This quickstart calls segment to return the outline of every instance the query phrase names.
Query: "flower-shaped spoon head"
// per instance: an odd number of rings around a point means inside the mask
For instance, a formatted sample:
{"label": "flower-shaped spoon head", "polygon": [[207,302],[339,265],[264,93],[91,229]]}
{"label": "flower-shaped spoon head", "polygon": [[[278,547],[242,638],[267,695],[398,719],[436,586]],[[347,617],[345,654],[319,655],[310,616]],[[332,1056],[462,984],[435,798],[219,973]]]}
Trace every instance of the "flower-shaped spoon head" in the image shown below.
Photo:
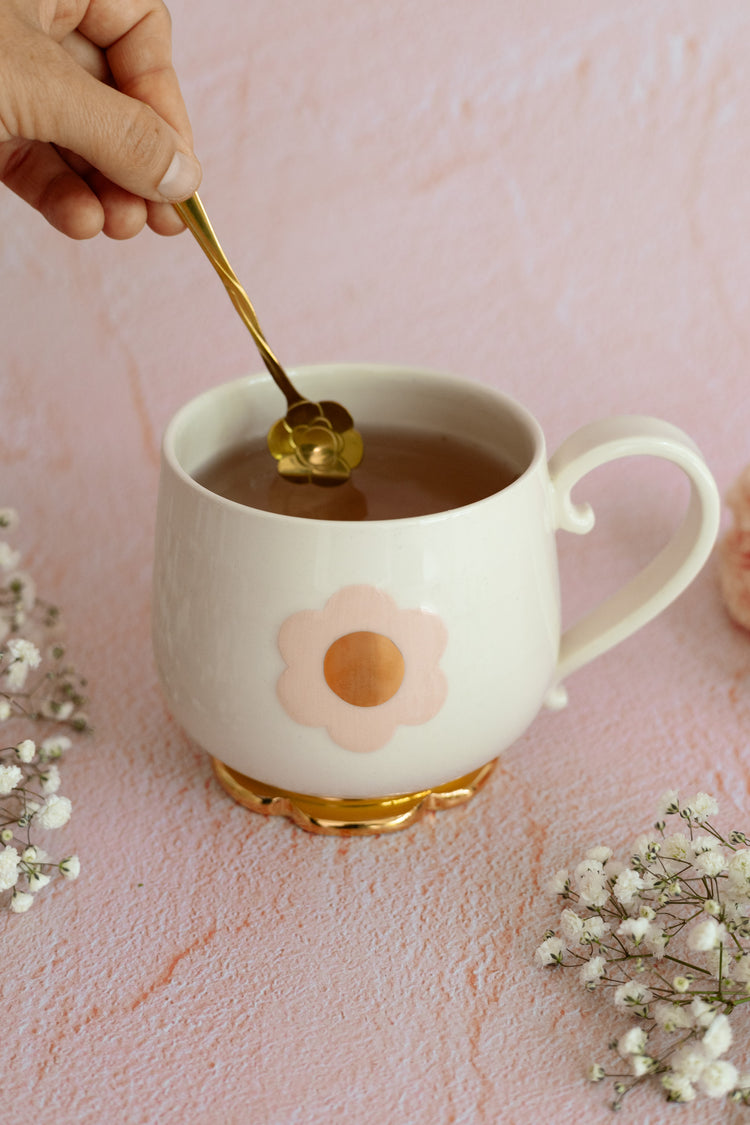
{"label": "flower-shaped spoon head", "polygon": [[278,463],[278,472],[284,478],[296,483],[312,483],[323,486],[337,485],[346,482],[363,457],[363,443],[350,414],[339,404],[327,401],[316,403],[305,400],[293,404],[284,418],[275,423],[269,432],[267,441],[269,450]]}

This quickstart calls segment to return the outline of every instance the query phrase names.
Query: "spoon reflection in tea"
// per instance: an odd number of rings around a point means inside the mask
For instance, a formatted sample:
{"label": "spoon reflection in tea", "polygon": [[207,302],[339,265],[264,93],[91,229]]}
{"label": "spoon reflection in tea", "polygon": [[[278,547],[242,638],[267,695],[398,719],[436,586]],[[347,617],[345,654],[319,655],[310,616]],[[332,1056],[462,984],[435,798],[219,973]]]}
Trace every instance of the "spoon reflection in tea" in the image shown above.
{"label": "spoon reflection in tea", "polygon": [[270,428],[267,439],[269,451],[276,460],[279,476],[297,483],[311,482],[325,487],[346,482],[363,457],[363,443],[349,412],[340,404],[329,401],[314,402],[304,398],[293,385],[286,372],[270,348],[261,329],[254,309],[218,241],[199,196],[196,192],[190,199],[173,205],[216,270],[236,310],[251,334],[265,366],[287,401],[287,414]]}

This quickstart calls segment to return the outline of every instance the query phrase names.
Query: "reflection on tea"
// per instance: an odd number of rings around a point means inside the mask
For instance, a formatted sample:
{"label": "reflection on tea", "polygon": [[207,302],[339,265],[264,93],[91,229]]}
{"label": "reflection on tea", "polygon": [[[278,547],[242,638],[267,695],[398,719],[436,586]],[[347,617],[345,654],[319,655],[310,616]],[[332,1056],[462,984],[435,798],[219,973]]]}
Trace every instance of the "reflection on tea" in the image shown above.
{"label": "reflection on tea", "polygon": [[257,509],[297,517],[334,520],[382,520],[421,516],[462,507],[499,492],[520,474],[499,454],[455,436],[403,428],[362,429],[366,455],[347,483],[328,487],[294,483],[281,479],[264,440],[226,450],[192,475],[200,484],[223,497]]}

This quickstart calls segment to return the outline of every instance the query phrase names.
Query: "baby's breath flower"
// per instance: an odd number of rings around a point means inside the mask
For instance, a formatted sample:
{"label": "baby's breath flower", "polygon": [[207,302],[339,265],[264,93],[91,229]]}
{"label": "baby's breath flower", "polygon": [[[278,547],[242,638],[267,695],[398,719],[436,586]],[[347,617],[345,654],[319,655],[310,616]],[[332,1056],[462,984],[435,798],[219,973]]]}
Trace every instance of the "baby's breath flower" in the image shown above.
{"label": "baby's breath flower", "polygon": [[669,936],[665,934],[663,927],[652,923],[645,936],[643,943],[647,952],[651,954],[654,959],[659,959],[664,955],[669,942]]}
{"label": "baby's breath flower", "polygon": [[63,753],[71,748],[72,744],[71,739],[64,735],[56,734],[46,738],[41,742],[40,751],[40,756],[45,760],[60,757]]}
{"label": "baby's breath flower", "polygon": [[[750,848],[746,834],[735,830],[727,840],[710,821],[719,810],[716,800],[703,792],[681,805],[675,789],[662,796],[661,816],[680,816],[687,826],[686,832],[666,833],[666,820],[658,820],[655,831],[636,837],[629,866],[619,862],[605,846],[591,848],[569,877],[567,870],[559,872],[555,887],[572,903],[560,916],[560,937],[549,930],[536,956],[541,963],[575,968],[582,987],[599,991],[638,1022],[611,1043],[623,1060],[612,1075],[615,1108],[619,1108],[628,1092],[644,1082],[655,1082],[669,1102],[689,1102],[699,1094],[713,1098],[729,1097],[750,1104],[750,1075],[740,1075],[733,1063],[724,1058],[733,1043],[729,1012],[750,1012],[744,1005],[750,998]],[[597,1064],[588,1075],[599,1082],[608,1072]],[[670,980],[670,969],[681,969]]]}
{"label": "baby's breath flower", "polygon": [[61,777],[58,766],[54,764],[50,764],[45,768],[44,772],[39,774],[41,785],[41,790],[43,795],[55,793],[59,789],[61,782]]}
{"label": "baby's breath flower", "polygon": [[633,855],[638,857],[642,860],[649,863],[653,861],[661,850],[661,843],[648,834],[643,834],[636,838],[632,849]]}
{"label": "baby's breath flower", "polygon": [[567,908],[562,911],[560,918],[560,927],[566,940],[570,942],[580,942],[583,929],[583,920],[573,909]]}
{"label": "baby's breath flower", "polygon": [[584,906],[601,907],[607,902],[608,893],[603,865],[599,860],[588,859],[579,864],[575,871],[576,887],[580,901]]}
{"label": "baby's breath flower", "polygon": [[13,638],[7,644],[6,648],[9,659],[15,663],[21,663],[32,669],[39,666],[41,659],[41,655],[36,645],[31,641],[21,638]]}
{"label": "baby's breath flower", "polygon": [[722,851],[718,849],[714,849],[704,851],[697,855],[693,861],[694,867],[704,875],[711,877],[716,877],[723,871],[726,865],[726,860]]}
{"label": "baby's breath flower", "polygon": [[683,1077],[691,1082],[697,1082],[706,1064],[706,1057],[698,1047],[691,1043],[676,1051],[671,1057],[671,1068],[674,1073]]}
{"label": "baby's breath flower", "polygon": [[734,852],[727,865],[727,873],[728,879],[727,888],[729,895],[735,895],[742,899],[747,898],[750,893],[750,850],[742,849]]}
{"label": "baby's breath flower", "polygon": [[593,990],[606,972],[606,961],[604,956],[597,955],[584,962],[580,969],[579,978],[582,984],[589,990]]}
{"label": "baby's breath flower", "polygon": [[635,1054],[630,1056],[629,1060],[632,1074],[636,1077],[640,1077],[648,1073],[654,1069],[655,1064],[655,1060],[651,1057],[645,1054]]}
{"label": "baby's breath flower", "polygon": [[669,836],[662,842],[661,853],[662,857],[668,858],[684,862],[688,862],[692,857],[692,849],[690,840],[684,833],[674,833]]}
{"label": "baby's breath flower", "polygon": [[74,711],[74,704],[70,701],[61,701],[54,699],[45,699],[41,702],[40,709],[40,714],[45,717],[55,719],[62,722],[70,718]]}
{"label": "baby's breath flower", "polygon": [[23,771],[16,765],[1,764],[0,767],[0,796],[6,796],[12,792],[19,784],[23,778]]}
{"label": "baby's breath flower", "polygon": [[549,882],[549,888],[552,894],[567,896],[570,889],[570,879],[566,869],[559,869]]}
{"label": "baby's breath flower", "polygon": [[36,585],[30,575],[20,570],[14,573],[8,583],[16,603],[14,624],[16,628],[25,622],[28,614],[33,610],[36,602]]}
{"label": "baby's breath flower", "polygon": [[561,963],[565,952],[565,947],[561,939],[553,935],[544,940],[537,949],[535,955],[538,962],[542,965],[546,966],[555,963]]}
{"label": "baby's breath flower", "polygon": [[27,764],[33,761],[36,753],[36,745],[34,741],[30,739],[25,739],[16,746],[16,754],[20,761]]}
{"label": "baby's breath flower", "polygon": [[47,885],[50,881],[50,876],[39,871],[30,871],[27,877],[28,886],[30,893],[36,893]]}
{"label": "baby's breath flower", "polygon": [[693,1020],[688,1006],[661,999],[652,1005],[651,1013],[658,1026],[669,1032],[681,1029],[693,1028]]}
{"label": "baby's breath flower", "polygon": [[698,1088],[710,1098],[720,1098],[726,1096],[736,1085],[738,1077],[738,1072],[736,1068],[731,1062],[724,1060],[712,1060],[704,1066],[697,1080]]}
{"label": "baby's breath flower", "polygon": [[33,905],[34,899],[33,894],[14,890],[10,903],[10,910],[15,913],[24,913]]}
{"label": "baby's breath flower", "polygon": [[679,811],[679,796],[677,790],[671,789],[664,792],[659,799],[657,807],[657,816],[662,817],[680,812]]}
{"label": "baby's breath flower", "polygon": [[643,917],[627,918],[621,923],[616,932],[618,936],[630,937],[635,944],[639,945],[651,928],[651,923],[649,919]]}
{"label": "baby's breath flower", "polygon": [[[68,733],[88,731],[90,726],[86,713],[85,681],[68,662],[58,635],[62,625],[59,609],[38,599],[34,579],[20,567],[20,553],[0,536],[0,723],[21,718],[30,723],[41,724],[41,744],[28,737],[0,749],[0,907],[19,914],[30,908],[36,894],[56,876],[73,881],[81,869],[77,856],[51,860],[33,839],[36,829],[60,829],[70,817],[71,802],[57,793],[60,786],[60,773],[57,763],[73,742],[52,728],[65,726]],[[18,514],[8,507],[0,509],[0,530],[14,529]],[[34,675],[43,660],[53,666]]]}
{"label": "baby's breath flower", "polygon": [[10,544],[5,541],[0,541],[0,569],[5,570],[11,570],[16,568],[20,560],[20,552],[11,548]]}
{"label": "baby's breath flower", "polygon": [[696,1096],[695,1088],[687,1077],[681,1074],[669,1071],[661,1077],[661,1083],[666,1093],[667,1100],[672,1102],[687,1103],[695,1100]]}
{"label": "baby's breath flower", "polygon": [[606,1071],[600,1064],[596,1063],[591,1064],[587,1072],[587,1076],[588,1080],[594,1083],[601,1082],[606,1076]]}
{"label": "baby's breath flower", "polygon": [[597,915],[593,915],[584,919],[580,937],[580,941],[585,944],[598,944],[603,940],[610,928],[608,923],[601,917]]}
{"label": "baby's breath flower", "polygon": [[621,1008],[644,1009],[653,997],[651,991],[642,983],[635,981],[627,981],[617,987],[614,992],[614,1003],[616,1007]]}
{"label": "baby's breath flower", "polygon": [[15,886],[19,876],[19,870],[20,858],[16,849],[10,845],[6,845],[0,854],[0,891],[5,891]]}
{"label": "baby's breath flower", "polygon": [[698,952],[705,952],[716,948],[726,940],[726,928],[724,924],[717,921],[715,917],[709,916],[701,921],[694,924],[688,934],[688,945],[691,950]]}
{"label": "baby's breath flower", "polygon": [[639,890],[643,889],[645,884],[641,876],[635,871],[629,868],[627,868],[618,875],[613,888],[613,894],[619,903],[626,906],[630,905]]}
{"label": "baby's breath flower", "polygon": [[63,826],[70,818],[72,805],[68,798],[53,793],[49,795],[35,813],[35,821],[41,828],[52,830]]}
{"label": "baby's breath flower", "polygon": [[745,983],[750,982],[750,952],[745,952],[738,954],[733,969],[733,979],[741,983]]}
{"label": "baby's breath flower", "polygon": [[68,880],[72,881],[78,878],[80,871],[80,861],[78,855],[72,855],[60,861],[59,868],[61,875]]}
{"label": "baby's breath flower", "polygon": [[714,1006],[697,996],[690,1004],[690,1010],[693,1020],[695,1026],[699,1028],[708,1028],[716,1017],[716,1010]]}
{"label": "baby's breath flower", "polygon": [[714,798],[703,792],[699,792],[693,799],[685,803],[681,815],[686,819],[690,819],[699,824],[705,823],[708,819],[717,815],[718,811],[718,803]]}
{"label": "baby's breath flower", "polygon": [[644,1029],[639,1026],[632,1026],[617,1040],[617,1050],[619,1055],[623,1058],[635,1054],[643,1054],[645,1050],[647,1042],[647,1035]]}
{"label": "baby's breath flower", "polygon": [[709,1058],[716,1059],[728,1050],[732,1042],[732,1031],[727,1014],[721,1013],[715,1016],[703,1036],[701,1042],[703,1049]]}

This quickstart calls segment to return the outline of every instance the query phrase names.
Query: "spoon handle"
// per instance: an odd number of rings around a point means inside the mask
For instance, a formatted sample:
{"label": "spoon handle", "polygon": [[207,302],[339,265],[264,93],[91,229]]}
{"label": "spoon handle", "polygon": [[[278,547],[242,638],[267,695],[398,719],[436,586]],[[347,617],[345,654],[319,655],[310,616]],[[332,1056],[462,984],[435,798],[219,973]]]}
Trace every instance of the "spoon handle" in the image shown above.
{"label": "spoon handle", "polygon": [[295,388],[278,360],[270,348],[261,329],[254,309],[247,294],[241,285],[217,239],[199,196],[196,192],[187,200],[173,205],[205,253],[221,279],[236,310],[250,332],[266,367],[275,382],[286,398],[288,407],[305,400]]}

